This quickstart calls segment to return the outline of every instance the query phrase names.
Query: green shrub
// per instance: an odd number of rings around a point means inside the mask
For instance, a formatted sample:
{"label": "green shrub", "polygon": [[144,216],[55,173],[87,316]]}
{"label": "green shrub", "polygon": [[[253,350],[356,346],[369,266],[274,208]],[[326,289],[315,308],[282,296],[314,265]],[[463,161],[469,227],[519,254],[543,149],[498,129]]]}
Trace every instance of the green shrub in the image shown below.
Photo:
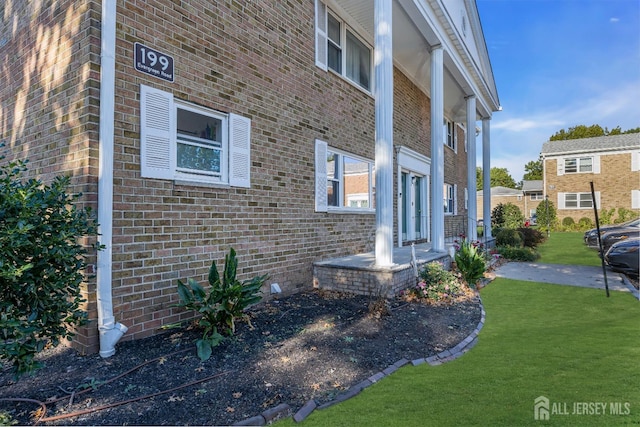
{"label": "green shrub", "polygon": [[546,239],[546,235],[537,229],[529,227],[522,227],[517,229],[521,236],[523,240],[523,246],[532,248],[536,248],[539,244],[544,242]]}
{"label": "green shrub", "polygon": [[91,210],[87,208],[82,209],[75,206],[81,194],[70,195],[66,192],[71,181],[69,177],[56,177],[49,186],[38,180],[23,178],[27,161],[16,161],[0,166],[0,367],[11,363],[13,373],[16,377],[32,372],[42,366],[33,358],[48,344],[57,345],[62,338],[70,338],[74,336],[71,328],[83,324],[86,320],[86,313],[79,308],[83,300],[81,296],[81,285],[84,280],[83,271],[86,267],[87,248],[79,244],[78,239],[96,235],[97,229],[91,218]]}
{"label": "green shrub", "polygon": [[463,278],[469,286],[474,287],[478,280],[482,278],[486,269],[482,243],[469,241],[463,238],[461,242],[456,243],[456,248],[455,259],[457,267]]}
{"label": "green shrub", "polygon": [[598,218],[601,225],[613,224],[613,217],[615,213],[615,208],[612,208],[608,210],[606,209],[601,209],[598,213]]}
{"label": "green shrub", "polygon": [[636,211],[622,207],[621,207],[619,208],[618,209],[618,215],[615,221],[616,224],[621,223],[623,223],[634,219],[638,217],[638,215],[637,211]]}
{"label": "green shrub", "polygon": [[579,230],[584,231],[594,228],[594,224],[592,220],[590,218],[586,217],[581,217],[578,222],[578,226]]}
{"label": "green shrub", "polygon": [[492,224],[497,228],[519,228],[524,222],[524,216],[519,207],[511,203],[505,203],[507,204],[499,203],[493,210],[491,216]]}
{"label": "green shrub", "polygon": [[503,258],[514,261],[533,261],[537,260],[540,256],[538,252],[533,249],[529,247],[498,246],[497,248],[498,252]]}
{"label": "green shrub", "polygon": [[571,217],[566,217],[562,219],[562,225],[565,227],[572,227],[575,223],[574,219]]}
{"label": "green shrub", "polygon": [[445,269],[441,263],[434,261],[425,265],[419,272],[419,281],[415,288],[407,290],[410,294],[415,296],[419,299],[438,301],[449,299],[462,293],[462,286],[455,274]]}
{"label": "green shrub", "polygon": [[496,233],[496,246],[502,246],[523,247],[523,239],[522,235],[518,230],[514,229],[505,228]]}
{"label": "green shrub", "polygon": [[198,312],[201,316],[197,323],[203,330],[203,337],[196,342],[198,356],[204,361],[211,356],[212,348],[218,345],[224,339],[224,335],[230,336],[235,333],[235,321],[244,316],[244,311],[247,307],[260,301],[261,287],[267,279],[267,275],[257,276],[250,280],[242,282],[236,279],[238,261],[237,261],[235,249],[231,248],[229,254],[225,256],[225,264],[223,276],[219,274],[214,260],[209,270],[208,281],[210,285],[209,294],[205,292],[204,288],[193,279],[188,278],[188,288],[182,281],[178,280],[178,293],[180,300],[179,306]]}

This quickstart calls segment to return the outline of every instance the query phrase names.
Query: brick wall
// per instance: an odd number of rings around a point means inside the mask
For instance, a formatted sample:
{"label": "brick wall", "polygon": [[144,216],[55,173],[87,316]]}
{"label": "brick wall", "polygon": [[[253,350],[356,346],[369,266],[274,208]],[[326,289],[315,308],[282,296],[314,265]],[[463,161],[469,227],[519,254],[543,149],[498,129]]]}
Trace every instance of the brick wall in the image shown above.
{"label": "brick wall", "polygon": [[546,187],[547,193],[557,210],[558,218],[561,222],[564,217],[572,217],[576,222],[583,216],[594,220],[594,213],[592,208],[584,209],[559,209],[558,202],[558,192],[573,192],[590,193],[590,182],[593,182],[595,191],[600,193],[600,208],[608,210],[622,208],[631,209],[631,190],[640,190],[640,171],[631,171],[631,152],[600,155],[600,173],[568,173],[558,176],[557,171],[557,158],[545,159]]}
{"label": "brick wall", "polygon": [[[0,106],[0,142],[5,144],[0,153],[10,159],[29,159],[28,176],[49,182],[56,176],[64,174],[72,176],[70,192],[81,192],[85,195],[79,205],[96,208],[97,192],[99,97],[100,27],[100,4],[96,1],[63,0],[54,2],[9,1],[0,6]],[[88,311],[95,311],[95,283],[90,279],[83,292]],[[93,328],[80,329],[77,341],[83,346],[94,341],[97,335],[94,323]],[[91,255],[87,261],[95,265],[95,256]]]}
{"label": "brick wall", "polygon": [[[203,283],[213,259],[220,267],[230,246],[237,249],[241,280],[265,273],[287,293],[312,286],[312,262],[374,249],[375,214],[315,213],[314,208],[314,140],[319,137],[332,147],[373,160],[375,148],[374,98],[332,72],[324,72],[314,65],[314,2],[309,0],[296,0],[285,3],[273,2],[197,1],[173,2],[133,0],[117,4],[113,237],[113,298],[115,318],[130,328],[124,339],[141,338],[155,333],[161,325],[186,319],[191,315],[171,306],[177,301],[176,280],[192,277]],[[84,191],[86,203],[95,205],[97,176],[100,4],[93,1],[61,1],[53,10],[30,11],[32,3],[18,2],[21,28],[1,49],[3,81],[12,81],[11,88],[0,88],[2,103],[1,134],[16,155],[30,158],[38,174],[72,172],[76,188]],[[226,113],[237,113],[252,119],[251,188],[188,185],[140,176],[140,84],[172,92],[176,98]],[[394,75],[394,142],[430,156],[430,107],[428,99],[396,68]],[[170,55],[175,59],[175,80],[172,84],[136,71],[133,67],[133,50],[135,41]],[[460,214],[466,181],[466,154],[461,147],[458,155],[445,148],[446,182],[457,181]],[[90,283],[88,290],[90,324],[78,341],[87,352],[97,350],[94,284]]]}

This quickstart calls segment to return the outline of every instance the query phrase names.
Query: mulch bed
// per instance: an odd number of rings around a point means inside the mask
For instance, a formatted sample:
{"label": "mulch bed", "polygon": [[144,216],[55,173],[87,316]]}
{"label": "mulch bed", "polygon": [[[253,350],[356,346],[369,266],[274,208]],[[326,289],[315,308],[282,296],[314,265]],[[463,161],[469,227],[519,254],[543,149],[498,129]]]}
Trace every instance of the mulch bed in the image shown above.
{"label": "mulch bed", "polygon": [[[481,306],[474,293],[450,305],[436,306],[396,299],[388,303],[388,314],[383,313],[385,306],[370,297],[318,291],[308,291],[262,303],[250,311],[252,328],[243,322],[238,325],[235,336],[214,349],[213,357],[202,363],[197,356],[194,343],[200,333],[192,328],[175,329],[147,339],[118,343],[115,356],[103,360],[97,355],[82,356],[67,348],[48,349],[41,357],[47,365],[34,375],[15,382],[7,371],[0,373],[0,412],[5,411],[21,425],[33,425],[41,415],[40,425],[229,425],[259,414],[282,403],[289,404],[294,412],[312,398],[319,404],[330,401],[343,391],[404,358],[411,360],[428,357],[455,346],[473,332],[481,318]],[[29,402],[3,401],[3,398],[33,399]],[[45,412],[37,401],[47,406]]]}

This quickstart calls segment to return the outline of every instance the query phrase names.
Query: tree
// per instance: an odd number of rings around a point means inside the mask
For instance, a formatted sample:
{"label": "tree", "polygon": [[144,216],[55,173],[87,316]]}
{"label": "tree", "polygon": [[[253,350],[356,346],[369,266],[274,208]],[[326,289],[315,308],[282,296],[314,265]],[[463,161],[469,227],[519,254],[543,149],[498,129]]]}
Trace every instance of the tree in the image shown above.
{"label": "tree", "polygon": [[640,128],[634,128],[624,131],[618,126],[610,130],[605,127],[604,129],[599,125],[594,124],[590,126],[582,125],[578,125],[574,127],[571,127],[566,130],[562,129],[548,139],[552,141],[588,138],[601,136],[616,135],[634,133],[640,133]]}
{"label": "tree", "polygon": [[499,203],[492,211],[491,218],[492,226],[496,228],[505,228],[516,229],[522,226],[524,222],[524,217],[519,207],[511,203]]}
{"label": "tree", "polygon": [[547,227],[554,228],[557,223],[557,215],[555,207],[552,201],[547,198],[540,203],[536,209],[537,224],[540,229],[546,229]]}
{"label": "tree", "polygon": [[[490,172],[490,187],[494,187],[499,186],[510,188],[518,188],[518,186],[514,179],[511,176],[506,168],[491,167]],[[481,167],[477,167],[476,171],[476,175],[477,191],[482,190],[483,182],[483,172]]]}
{"label": "tree", "polygon": [[541,159],[536,160],[538,161],[531,161],[526,164],[524,168],[525,172],[524,177],[523,175],[523,180],[543,180],[543,163]]}

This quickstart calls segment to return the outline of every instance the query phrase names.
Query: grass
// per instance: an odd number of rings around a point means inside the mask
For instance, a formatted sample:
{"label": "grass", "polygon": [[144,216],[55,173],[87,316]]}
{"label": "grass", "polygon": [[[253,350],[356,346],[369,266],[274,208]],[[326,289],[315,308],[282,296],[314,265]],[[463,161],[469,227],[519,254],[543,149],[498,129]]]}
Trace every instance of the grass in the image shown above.
{"label": "grass", "polygon": [[[610,298],[605,298],[599,290],[502,279],[496,279],[480,292],[486,312],[486,322],[476,347],[459,359],[434,367],[427,365],[407,366],[365,390],[354,398],[325,410],[313,412],[301,425],[306,426],[442,426],[479,425],[483,426],[572,425],[619,425],[640,424],[640,371],[637,364],[640,359],[640,329],[638,325],[639,304],[630,293],[613,292]],[[544,395],[550,402],[550,420],[542,422],[534,419],[534,399]],[[572,414],[575,403],[593,409],[596,402],[606,403],[605,414]],[[611,404],[619,405],[625,415],[610,415]],[[285,426],[295,425],[290,418],[279,424]],[[562,415],[556,411],[566,409],[570,414]]]}
{"label": "grass", "polygon": [[584,232],[552,232],[546,242],[538,247],[541,257],[537,262],[543,263],[573,265],[601,266],[601,261],[596,250],[588,248],[584,242],[583,238]]}

